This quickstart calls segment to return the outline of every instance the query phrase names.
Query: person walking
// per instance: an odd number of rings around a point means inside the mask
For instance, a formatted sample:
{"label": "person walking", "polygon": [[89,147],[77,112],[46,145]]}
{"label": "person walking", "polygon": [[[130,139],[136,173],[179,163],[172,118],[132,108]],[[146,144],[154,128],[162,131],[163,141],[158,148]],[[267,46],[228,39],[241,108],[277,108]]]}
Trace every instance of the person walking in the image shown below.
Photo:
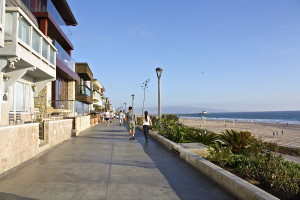
{"label": "person walking", "polygon": [[109,113],[107,109],[105,113],[104,113],[106,125],[109,126],[110,113]]}
{"label": "person walking", "polygon": [[133,109],[130,105],[129,110],[129,111],[126,115],[126,119],[128,126],[128,127],[130,138],[128,139],[132,140],[136,139],[134,137],[135,131],[135,127],[137,123],[137,121],[135,113],[134,114]]}
{"label": "person walking", "polygon": [[120,126],[124,125],[123,124],[123,122],[125,118],[125,115],[121,110],[119,114]]}
{"label": "person walking", "polygon": [[144,112],[143,123],[143,130],[146,143],[147,141],[148,143],[148,138],[150,126],[152,126],[152,124],[149,114],[148,116],[148,111],[146,111]]}

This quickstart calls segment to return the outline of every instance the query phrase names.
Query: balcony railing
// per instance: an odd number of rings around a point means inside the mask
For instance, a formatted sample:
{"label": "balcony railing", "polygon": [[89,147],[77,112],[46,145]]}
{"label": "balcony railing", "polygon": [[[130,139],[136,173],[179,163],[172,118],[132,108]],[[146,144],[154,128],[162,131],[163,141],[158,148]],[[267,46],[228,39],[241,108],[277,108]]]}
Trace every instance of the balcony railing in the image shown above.
{"label": "balcony railing", "polygon": [[53,109],[57,109],[70,110],[72,112],[74,111],[75,103],[75,101],[73,100],[50,100],[50,103],[51,107],[55,108]]}
{"label": "balcony railing", "polygon": [[78,85],[79,87],[78,86],[79,90],[79,95],[82,95],[91,96],[91,92],[90,88],[85,85]]}
{"label": "balcony railing", "polygon": [[89,105],[85,103],[77,101],[75,101],[75,115],[88,115],[89,113]]}
{"label": "balcony railing", "polygon": [[7,9],[5,15],[5,40],[9,40],[16,41],[24,47],[30,52],[34,53],[38,57],[43,58],[50,63],[55,67],[56,63],[56,49],[49,39],[37,28],[34,24],[21,10],[15,9]]}
{"label": "balcony railing", "polygon": [[101,100],[101,96],[99,92],[95,91],[93,91],[93,99],[96,100],[100,101]]}
{"label": "balcony railing", "polygon": [[68,37],[72,36],[72,34],[70,30],[55,7],[51,1],[52,0],[22,0],[29,9],[33,12],[48,12],[54,19],[59,26]]}
{"label": "balcony railing", "polygon": [[54,45],[58,51],[57,56],[58,59],[60,60],[73,71],[75,72],[75,62],[72,58],[61,46],[57,41],[53,41]]}

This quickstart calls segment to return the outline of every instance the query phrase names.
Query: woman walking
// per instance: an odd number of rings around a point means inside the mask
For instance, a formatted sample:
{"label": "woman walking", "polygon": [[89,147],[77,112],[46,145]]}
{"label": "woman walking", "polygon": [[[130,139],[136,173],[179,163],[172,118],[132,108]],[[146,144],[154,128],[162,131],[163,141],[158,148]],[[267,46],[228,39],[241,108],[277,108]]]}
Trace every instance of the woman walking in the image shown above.
{"label": "woman walking", "polygon": [[147,111],[144,112],[143,123],[143,130],[146,142],[148,142],[148,136],[150,127],[152,124],[152,123]]}

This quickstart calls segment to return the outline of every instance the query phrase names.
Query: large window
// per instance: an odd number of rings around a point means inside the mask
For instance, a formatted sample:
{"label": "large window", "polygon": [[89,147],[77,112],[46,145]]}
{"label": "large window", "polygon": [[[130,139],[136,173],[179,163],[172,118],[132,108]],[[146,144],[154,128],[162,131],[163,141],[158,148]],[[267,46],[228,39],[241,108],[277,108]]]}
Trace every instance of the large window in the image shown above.
{"label": "large window", "polygon": [[9,94],[9,100],[10,108],[10,112],[27,112],[29,108],[30,98],[30,86],[31,85],[20,82],[16,82],[10,89]]}

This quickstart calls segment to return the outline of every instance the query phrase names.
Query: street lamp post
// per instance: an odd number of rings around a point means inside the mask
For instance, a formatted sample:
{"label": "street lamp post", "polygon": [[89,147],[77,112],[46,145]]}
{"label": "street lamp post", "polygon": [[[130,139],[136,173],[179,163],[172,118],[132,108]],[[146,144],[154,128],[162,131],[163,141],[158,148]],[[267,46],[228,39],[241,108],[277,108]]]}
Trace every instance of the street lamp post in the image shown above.
{"label": "street lamp post", "polygon": [[144,92],[144,96],[142,110],[142,116],[144,112],[145,95],[145,92],[148,87],[148,83],[150,82],[150,79],[147,79],[143,84],[141,87],[143,88]]}
{"label": "street lamp post", "polygon": [[163,69],[161,68],[156,68],[156,72],[158,80],[158,117],[161,118],[161,104],[160,89],[160,80],[162,73]]}
{"label": "street lamp post", "polygon": [[124,106],[125,106],[124,111],[126,114],[126,103],[125,101]]}
{"label": "street lamp post", "polygon": [[131,97],[132,95],[132,108],[134,111],[134,96],[136,95],[132,94]]}

